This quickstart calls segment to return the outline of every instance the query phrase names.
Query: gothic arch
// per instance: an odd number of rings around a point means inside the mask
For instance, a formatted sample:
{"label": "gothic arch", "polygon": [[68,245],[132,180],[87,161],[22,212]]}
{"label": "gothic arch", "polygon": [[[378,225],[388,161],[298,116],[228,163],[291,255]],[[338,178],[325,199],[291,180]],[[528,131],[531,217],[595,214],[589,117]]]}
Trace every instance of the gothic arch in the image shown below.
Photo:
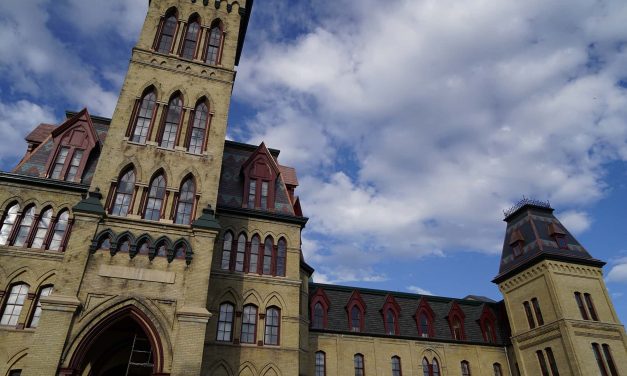
{"label": "gothic arch", "polygon": [[36,285],[38,289],[41,285],[48,283],[54,283],[50,280],[56,275],[56,269],[51,269],[41,275],[36,281]]}
{"label": "gothic arch", "polygon": [[178,185],[176,189],[180,192],[180,188],[182,183],[187,179],[191,177],[193,180],[195,187],[196,194],[202,192],[202,188],[201,183],[200,174],[196,168],[192,166],[188,166],[183,172],[179,174],[177,179]]}
{"label": "gothic arch", "polygon": [[7,276],[6,283],[6,288],[12,284],[18,282],[22,282],[27,283],[30,287],[34,286],[36,280],[37,280],[34,276],[32,272],[28,267],[24,266],[19,268],[15,270]]}
{"label": "gothic arch", "polygon": [[284,300],[281,295],[277,292],[271,292],[264,302],[264,306],[266,309],[271,306],[275,306],[279,308],[283,311],[287,305],[286,305]]}
{"label": "gothic arch", "polygon": [[176,85],[169,90],[169,95],[167,98],[167,103],[168,103],[174,98],[178,95],[180,98],[182,103],[182,107],[183,109],[190,106],[188,104],[190,103],[188,94],[184,87],[181,85],[177,85]]}
{"label": "gothic arch", "polygon": [[277,366],[272,363],[268,363],[262,370],[260,374],[262,376],[280,376],[282,375],[280,371]]}
{"label": "gothic arch", "polygon": [[213,114],[214,113],[215,103],[211,95],[206,90],[202,89],[201,90],[201,91],[197,93],[196,99],[193,103],[194,109],[196,105],[198,105],[202,100],[206,101],[208,106],[209,114]]}
{"label": "gothic arch", "polygon": [[254,376],[258,375],[258,373],[256,369],[252,363],[248,361],[244,361],[240,366],[239,369],[238,376]]}
{"label": "gothic arch", "polygon": [[22,211],[26,208],[31,206],[35,206],[36,209],[40,207],[41,206],[37,198],[29,198],[23,201],[23,206],[20,207],[21,211]]}
{"label": "gothic arch", "polygon": [[138,94],[140,95],[136,98],[139,99],[143,98],[145,94],[149,92],[151,89],[154,90],[156,101],[159,102],[160,98],[160,96],[163,92],[162,86],[160,82],[160,81],[155,78],[152,78],[144,84],[143,89]]}
{"label": "gothic arch", "polygon": [[136,322],[144,331],[148,338],[154,351],[155,370],[159,372],[169,367],[172,359],[172,347],[167,328],[167,322],[158,309],[151,309],[143,302],[134,298],[117,298],[105,308],[93,310],[80,320],[83,322],[81,329],[69,340],[70,345],[64,351],[63,359],[69,359],[67,366],[73,369],[78,369],[84,360],[90,347],[99,337],[101,333],[122,319],[129,318]]}
{"label": "gothic arch", "polygon": [[[160,174],[162,174],[165,180],[166,188],[167,190],[171,190],[171,178],[173,175],[171,170],[168,165],[163,163],[160,161],[155,160],[153,166],[149,169],[154,171],[146,182],[145,182],[150,190],[150,185],[155,178]],[[178,188],[178,185],[175,187]],[[136,178],[136,182],[138,181]]]}
{"label": "gothic arch", "polygon": [[257,305],[255,306],[260,307],[261,302],[263,301],[261,297],[258,292],[253,289],[249,289],[251,290],[248,290],[242,294],[243,298],[243,305],[252,304]]}
{"label": "gothic arch", "polygon": [[23,202],[21,198],[17,196],[12,196],[3,202],[1,208],[0,206],[0,211],[2,214],[11,206],[17,203],[20,207],[20,210],[24,207]]}
{"label": "gothic arch", "polygon": [[214,376],[233,376],[233,373],[230,367],[226,361],[222,360],[219,360],[210,370],[209,375]]}
{"label": "gothic arch", "polygon": [[426,357],[430,362],[432,358],[436,358],[441,368],[443,367],[444,363],[443,361],[444,359],[443,355],[437,350],[431,347],[426,347],[420,352],[420,356],[419,358],[422,362],[422,359]]}
{"label": "gothic arch", "polygon": [[241,299],[238,299],[238,295],[233,288],[229,287],[218,297],[214,300],[212,305],[215,309],[217,311],[220,305],[224,302],[230,302],[235,305],[236,310],[240,309],[243,305]]}
{"label": "gothic arch", "polygon": [[5,364],[7,364],[7,370],[16,369],[20,369],[23,367],[18,364],[28,355],[28,348],[24,348],[16,352],[11,356],[8,356],[8,352],[6,353],[7,355],[7,359]]}
{"label": "gothic arch", "polygon": [[115,177],[117,182],[124,174],[130,170],[133,170],[135,175],[135,183],[143,181],[143,176],[141,166],[135,155],[129,156],[131,157],[126,157],[124,161],[118,165],[116,170],[119,174]]}

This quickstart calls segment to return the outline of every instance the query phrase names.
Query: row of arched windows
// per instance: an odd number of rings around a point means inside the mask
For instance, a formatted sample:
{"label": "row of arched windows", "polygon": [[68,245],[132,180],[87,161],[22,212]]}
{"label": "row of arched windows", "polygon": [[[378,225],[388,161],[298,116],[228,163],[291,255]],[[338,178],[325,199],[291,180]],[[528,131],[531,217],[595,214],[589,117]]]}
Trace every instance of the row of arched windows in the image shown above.
{"label": "row of arched windows", "polygon": [[[328,311],[330,307],[330,302],[323,290],[319,289],[312,296],[310,307],[311,328],[316,329],[326,329],[328,322]],[[352,332],[363,332],[365,327],[365,320],[366,306],[359,293],[355,290],[346,307],[348,330]],[[434,321],[436,316],[425,299],[421,299],[413,317],[415,319],[418,335],[425,338],[435,337]],[[392,296],[388,295],[385,303],[380,311],[383,321],[385,333],[389,335],[401,335],[399,323],[400,308]],[[456,340],[466,340],[464,324],[464,312],[454,303],[447,317],[451,333],[451,337]],[[496,319],[491,310],[486,307],[478,321],[481,329],[484,341],[491,343],[496,343]]]}
{"label": "row of arched windows", "polygon": [[191,154],[202,154],[206,149],[207,140],[211,117],[208,99],[204,96],[197,100],[193,110],[188,118],[187,129],[183,140],[183,126],[186,110],[184,106],[184,98],[181,92],[177,91],[171,95],[167,105],[163,109],[160,120],[156,129],[156,136],[153,138],[153,129],[155,129],[156,116],[160,105],[157,101],[157,91],[152,85],[145,89],[141,98],[136,101],[126,135],[131,142],[143,144],[150,140],[154,139],[161,148],[172,149],[181,145]]}
{"label": "row of arched windows", "polygon": [[167,236],[162,236],[155,240],[148,234],[143,234],[135,239],[134,235],[127,231],[116,236],[111,230],[106,230],[96,236],[91,248],[92,253],[98,250],[103,250],[108,251],[113,255],[119,252],[129,254],[130,258],[134,258],[137,255],[147,255],[151,261],[157,256],[167,258],[168,262],[172,262],[175,259],[186,259],[188,265],[191,263],[193,252],[188,242],[184,239],[179,239],[173,243]]}
{"label": "row of arched windows", "polygon": [[[0,326],[23,327],[35,328],[38,326],[42,311],[40,298],[48,296],[53,292],[53,285],[50,284],[42,285],[37,292],[34,303],[28,306],[28,301],[32,299],[29,295],[30,286],[26,283],[22,282],[18,282],[11,285],[2,303],[0,311]],[[19,321],[25,308],[30,309],[24,326]]]}
{"label": "row of arched windows", "polygon": [[[169,219],[173,220],[177,224],[190,225],[194,217],[197,199],[195,178],[190,174],[181,181],[179,192],[171,192],[167,190],[167,179],[164,171],[160,169],[153,176],[148,187],[141,192],[139,208],[137,212],[145,220],[158,221],[165,218],[168,203],[173,204]],[[123,217],[131,214],[137,197],[140,193],[139,188],[136,184],[136,173],[132,165],[123,170],[118,179],[117,183],[112,184],[108,206],[110,214]],[[173,196],[172,201],[169,197]]]}
{"label": "row of arched windows", "polygon": [[[438,361],[434,356],[431,361],[426,357],[423,357],[421,364],[422,366],[423,376],[440,376],[440,367]],[[326,353],[323,351],[317,351],[315,354],[315,376],[326,376]],[[358,353],[353,356],[353,363],[355,376],[365,376],[365,363],[364,354]],[[390,358],[390,367],[392,376],[402,376],[401,358],[395,355]],[[460,364],[462,376],[471,376],[469,361],[463,360]],[[502,368],[499,362],[493,364],[494,376],[502,376]]]}
{"label": "row of arched windows", "polygon": [[[235,313],[235,306],[229,302],[225,302],[220,305],[218,319],[216,334],[216,340],[222,342],[232,342],[250,344],[257,344],[257,329],[258,319],[262,319],[264,323],[264,338],[262,343],[266,345],[280,345],[281,309],[275,306],[271,306],[266,309],[265,315],[258,313],[258,307],[253,304],[244,305],[242,312]],[[235,317],[241,317],[239,339],[234,339],[234,333]]]}
{"label": "row of arched windows", "polygon": [[[198,13],[194,13],[185,21],[179,22],[177,9],[173,7],[166,12],[164,17],[161,18],[153,44],[153,49],[160,53],[169,54],[174,53],[183,58],[191,60],[200,60],[207,64],[216,65],[220,64],[222,56],[222,49],[224,41],[224,25],[220,19],[216,19],[212,21],[209,27],[203,26],[201,18]],[[177,51],[174,51],[177,38],[180,38],[178,45]]]}
{"label": "row of arched windows", "polygon": [[63,209],[54,215],[52,207],[46,207],[38,213],[35,204],[28,205],[22,210],[19,203],[12,203],[7,208],[2,219],[2,225],[0,229],[0,245],[7,245],[56,251],[63,251],[66,245],[72,222],[70,218],[68,209]]}
{"label": "row of arched windows", "polygon": [[285,238],[281,237],[275,246],[272,236],[267,236],[262,244],[260,235],[254,234],[249,242],[245,232],[241,232],[236,239],[231,231],[226,231],[223,237],[223,247],[221,259],[221,269],[249,273],[278,276],[285,276],[286,269],[287,243]]}

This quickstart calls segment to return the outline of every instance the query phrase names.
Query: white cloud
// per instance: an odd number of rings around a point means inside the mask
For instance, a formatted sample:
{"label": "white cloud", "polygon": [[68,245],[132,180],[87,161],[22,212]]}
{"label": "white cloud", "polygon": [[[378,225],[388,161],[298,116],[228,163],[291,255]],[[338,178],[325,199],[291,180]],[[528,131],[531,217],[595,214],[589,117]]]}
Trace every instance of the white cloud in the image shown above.
{"label": "white cloud", "polygon": [[301,173],[299,190],[305,214],[311,217],[306,236],[319,239],[314,264],[325,266],[326,275],[347,258],[342,254],[347,247],[369,255],[360,265],[378,271],[380,261],[391,256],[405,259],[460,250],[499,253],[503,234],[502,211],[523,195],[547,199],[561,212],[560,218],[574,234],[587,230],[593,220],[585,210],[606,194],[604,164],[616,160],[627,160],[627,91],[616,83],[627,74],[627,52],[615,46],[627,40],[627,31],[619,15],[627,15],[627,4],[612,2],[601,6],[596,2],[511,2],[397,1],[380,14],[368,11],[379,6],[373,1],[339,1],[336,14],[315,9],[310,18],[320,22],[308,26],[297,40],[258,37],[240,66],[236,96],[259,111],[241,133],[250,132],[249,141],[272,140],[268,145],[282,149],[281,159],[295,165]]}
{"label": "white cloud", "polygon": [[608,282],[627,282],[627,257],[623,257],[613,261],[614,265],[611,268],[607,275],[606,280]]}
{"label": "white cloud", "polygon": [[26,151],[26,144],[23,139],[37,124],[44,122],[54,122],[55,118],[51,110],[33,103],[23,100],[13,103],[0,103],[0,140],[2,140],[2,147],[0,147],[0,165],[11,159],[24,154]]}
{"label": "white cloud", "polygon": [[435,295],[430,291],[417,286],[411,285],[406,287],[407,291],[409,291],[413,293],[424,295]]}

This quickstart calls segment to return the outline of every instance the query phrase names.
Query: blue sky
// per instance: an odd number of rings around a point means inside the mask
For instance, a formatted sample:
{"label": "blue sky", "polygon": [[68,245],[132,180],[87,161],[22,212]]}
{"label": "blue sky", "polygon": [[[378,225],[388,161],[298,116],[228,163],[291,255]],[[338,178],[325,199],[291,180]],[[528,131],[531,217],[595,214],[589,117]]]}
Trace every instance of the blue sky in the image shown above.
{"label": "blue sky", "polygon": [[[332,2],[263,0],[256,3],[238,73],[229,119],[229,137],[237,141],[266,144],[282,150],[280,162],[297,168],[301,185],[297,190],[309,222],[303,236],[303,250],[319,281],[457,297],[478,293],[500,300],[499,291],[490,281],[496,275],[505,226],[501,212],[524,195],[550,201],[565,224],[593,256],[607,261],[605,278],[620,318],[627,321],[627,221],[627,48],[627,3],[620,1],[527,1],[523,2],[430,0],[412,1],[336,0]],[[22,139],[38,122],[61,122],[65,110],[87,107],[93,115],[112,116],[131,50],[144,18],[147,1],[11,0],[0,2],[0,168],[10,170],[26,149]]]}

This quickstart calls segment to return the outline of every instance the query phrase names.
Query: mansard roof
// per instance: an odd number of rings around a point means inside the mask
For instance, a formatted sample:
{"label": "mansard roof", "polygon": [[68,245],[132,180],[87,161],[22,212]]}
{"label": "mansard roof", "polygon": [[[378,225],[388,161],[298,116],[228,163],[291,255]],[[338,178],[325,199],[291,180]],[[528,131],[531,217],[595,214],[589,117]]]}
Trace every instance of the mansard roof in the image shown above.
{"label": "mansard roof", "polygon": [[[498,313],[505,309],[502,303],[492,303],[481,301],[415,294],[326,284],[309,283],[310,298],[319,289],[323,291],[330,301],[328,312],[328,321],[326,329],[311,329],[312,331],[360,335],[390,337],[386,332],[380,310],[391,297],[398,305],[400,312],[398,317],[400,333],[397,337],[412,339],[434,341],[456,341],[452,338],[449,323],[447,318],[453,306],[458,306],[462,311],[464,315],[465,342],[481,343],[487,345],[505,345],[507,340],[508,323],[500,318],[504,316]],[[347,327],[347,315],[346,306],[356,291],[366,305],[364,330],[360,333],[350,332]],[[416,312],[422,302],[426,301],[434,314],[434,338],[424,338],[419,335],[415,317]],[[496,314],[496,344],[489,344],[484,340],[479,321],[486,306]]]}
{"label": "mansard roof", "polygon": [[[553,214],[554,209],[545,203],[524,199],[508,213],[505,219],[507,226],[503,246],[499,274],[494,278],[493,283],[499,283],[522,270],[535,264],[545,259],[550,259],[600,267],[606,263],[592,257],[587,251]],[[556,236],[561,238],[566,242],[566,247],[560,247],[557,242]],[[515,244],[519,245],[520,254],[514,254]]]}

